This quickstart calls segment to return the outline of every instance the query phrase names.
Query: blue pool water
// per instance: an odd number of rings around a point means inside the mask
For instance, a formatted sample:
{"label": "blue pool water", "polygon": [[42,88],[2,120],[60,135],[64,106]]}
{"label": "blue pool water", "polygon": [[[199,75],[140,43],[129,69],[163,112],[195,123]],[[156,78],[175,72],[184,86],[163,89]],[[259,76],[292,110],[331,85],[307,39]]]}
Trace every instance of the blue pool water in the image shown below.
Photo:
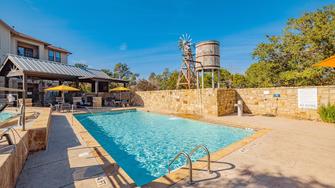
{"label": "blue pool water", "polygon": [[4,121],[12,117],[14,114],[10,112],[0,112],[0,122]]}
{"label": "blue pool water", "polygon": [[[76,118],[129,175],[135,182],[139,186],[146,184],[168,173],[168,163],[182,150],[189,152],[197,145],[204,144],[208,147],[210,152],[215,152],[228,145],[253,134],[253,130],[249,130],[213,124],[171,116],[157,114],[133,110],[135,111],[128,111],[108,112],[92,114],[81,114],[75,115]],[[185,159],[181,158],[172,167],[173,170],[180,167],[185,163]],[[193,161],[206,155],[201,149],[192,158]]]}

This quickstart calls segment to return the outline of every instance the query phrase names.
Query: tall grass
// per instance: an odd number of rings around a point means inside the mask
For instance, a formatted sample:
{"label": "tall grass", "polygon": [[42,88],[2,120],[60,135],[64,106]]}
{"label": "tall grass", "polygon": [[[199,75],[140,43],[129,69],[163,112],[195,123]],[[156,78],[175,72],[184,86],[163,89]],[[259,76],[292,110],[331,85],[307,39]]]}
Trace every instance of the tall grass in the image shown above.
{"label": "tall grass", "polygon": [[335,123],[335,105],[331,104],[327,104],[329,105],[323,105],[319,107],[318,112],[320,116],[321,119],[325,122],[331,123]]}

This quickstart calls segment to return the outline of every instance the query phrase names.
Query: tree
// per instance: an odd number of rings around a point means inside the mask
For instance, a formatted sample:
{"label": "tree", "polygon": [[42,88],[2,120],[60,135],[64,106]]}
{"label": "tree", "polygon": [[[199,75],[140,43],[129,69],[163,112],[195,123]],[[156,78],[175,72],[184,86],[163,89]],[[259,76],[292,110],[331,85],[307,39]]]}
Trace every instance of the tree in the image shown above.
{"label": "tree", "polygon": [[114,77],[113,72],[109,69],[102,69],[100,70],[108,75],[108,76],[113,77]]}
{"label": "tree", "polygon": [[[179,73],[178,71],[172,71],[174,72],[169,72],[168,76],[165,79],[164,77],[164,81],[161,85],[161,89],[166,90],[172,90],[176,89],[177,82]],[[163,73],[164,75],[164,72]]]}
{"label": "tree", "polygon": [[255,63],[250,66],[247,70],[245,74],[246,80],[248,80],[248,87],[271,87],[279,85],[278,82],[278,73],[277,73],[273,71],[278,69],[278,64],[272,63],[258,62],[260,63]]}
{"label": "tree", "polygon": [[258,61],[254,64],[252,64],[246,72],[246,77],[250,82],[250,86],[255,87],[286,86],[320,85],[323,84],[334,84],[333,74],[330,74],[331,69],[311,67],[312,65],[335,54],[335,5],[327,6],[314,12],[305,13],[302,17],[295,19],[290,19],[281,36],[267,36],[268,42],[264,43],[260,43],[254,51],[252,56]]}
{"label": "tree", "polygon": [[232,77],[232,87],[235,88],[244,88],[248,86],[248,82],[244,75],[240,74],[233,74]]}
{"label": "tree", "polygon": [[[139,74],[135,73],[133,73],[130,69],[127,64],[123,63],[117,63],[114,67],[113,73],[113,77],[116,78],[122,79],[124,80],[128,80],[130,84],[131,85],[135,85],[138,77],[139,77]],[[109,72],[111,72],[110,70]]]}
{"label": "tree", "polygon": [[79,63],[75,63],[74,66],[81,69],[87,69],[88,67],[88,65],[87,64]]}
{"label": "tree", "polygon": [[[232,75],[229,71],[223,68],[221,68],[220,71],[220,87],[224,87],[229,88],[231,87],[231,83]],[[213,87],[212,86],[212,72],[205,72],[204,75],[204,84],[205,88]],[[214,75],[214,82],[217,83],[218,77],[216,72]]]}
{"label": "tree", "polygon": [[153,85],[152,83],[147,80],[143,79],[140,79],[137,83],[135,87],[135,90],[142,91],[147,91],[156,90],[158,89],[157,86]]}

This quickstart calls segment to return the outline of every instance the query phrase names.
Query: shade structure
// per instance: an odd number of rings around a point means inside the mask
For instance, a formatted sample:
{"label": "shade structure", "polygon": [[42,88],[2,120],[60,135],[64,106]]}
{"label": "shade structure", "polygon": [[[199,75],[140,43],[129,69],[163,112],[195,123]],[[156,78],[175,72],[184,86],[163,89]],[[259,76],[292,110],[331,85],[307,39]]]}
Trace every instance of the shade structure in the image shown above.
{"label": "shade structure", "polygon": [[58,85],[60,86],[51,87],[44,90],[46,91],[81,91],[78,89],[70,86],[64,85]]}
{"label": "shade structure", "polygon": [[313,66],[322,67],[328,67],[335,68],[335,55],[332,56],[318,63],[313,65]]}
{"label": "shade structure", "polygon": [[130,89],[123,87],[117,87],[110,90],[111,91],[129,91]]}

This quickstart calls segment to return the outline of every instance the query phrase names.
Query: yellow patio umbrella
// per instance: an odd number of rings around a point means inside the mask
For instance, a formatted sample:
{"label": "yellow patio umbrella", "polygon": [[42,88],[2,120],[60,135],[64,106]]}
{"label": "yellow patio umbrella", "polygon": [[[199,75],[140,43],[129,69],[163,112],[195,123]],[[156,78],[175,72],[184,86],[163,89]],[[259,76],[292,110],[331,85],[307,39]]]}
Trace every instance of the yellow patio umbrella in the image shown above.
{"label": "yellow patio umbrella", "polygon": [[64,85],[58,85],[60,86],[51,87],[44,90],[47,91],[61,91],[62,93],[63,103],[65,102],[64,93],[64,91],[81,91],[78,89],[70,86]]}
{"label": "yellow patio umbrella", "polygon": [[109,91],[114,92],[120,92],[120,99],[121,101],[121,96],[122,92],[126,91],[130,91],[130,89],[123,87],[117,87],[112,89]]}
{"label": "yellow patio umbrella", "polygon": [[110,90],[111,91],[129,91],[130,89],[123,87],[117,87]]}
{"label": "yellow patio umbrella", "polygon": [[335,68],[335,55],[332,56],[318,63],[313,65],[313,66],[324,67],[330,67]]}

